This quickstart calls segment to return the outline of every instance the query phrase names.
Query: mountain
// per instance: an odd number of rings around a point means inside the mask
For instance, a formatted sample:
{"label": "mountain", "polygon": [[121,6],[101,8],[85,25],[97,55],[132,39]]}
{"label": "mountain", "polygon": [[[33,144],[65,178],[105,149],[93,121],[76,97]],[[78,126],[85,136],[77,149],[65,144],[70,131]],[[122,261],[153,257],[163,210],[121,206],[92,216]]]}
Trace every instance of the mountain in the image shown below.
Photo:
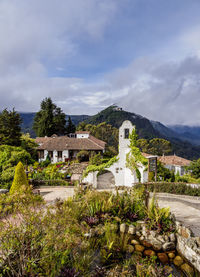
{"label": "mountain", "polygon": [[[196,159],[200,157],[200,127],[177,126],[166,126],[161,123],[156,121],[152,121],[140,115],[133,113],[125,111],[118,107],[113,105],[105,109],[93,116],[83,115],[70,115],[72,121],[76,126],[80,122],[84,121],[89,124],[93,124],[96,125],[100,123],[105,122],[117,128],[119,128],[124,120],[130,120],[136,127],[139,138],[151,139],[157,137],[166,139],[170,141],[173,149],[173,153],[185,158],[192,159]],[[23,121],[22,126],[22,131],[30,133],[32,137],[35,137],[35,134],[32,128],[33,120],[36,113],[20,113],[21,117]],[[66,115],[66,119],[68,119],[69,115]]]}
{"label": "mountain", "polygon": [[195,145],[200,145],[200,126],[195,126],[177,125],[168,125],[167,127],[173,131],[174,131],[179,135],[182,137],[184,137],[185,140],[190,142],[191,143]]}
{"label": "mountain", "polygon": [[117,128],[119,128],[124,120],[130,120],[136,127],[137,133],[140,138],[150,139],[155,137],[162,138],[166,139],[170,141],[172,145],[173,153],[185,158],[190,159],[196,159],[200,157],[200,146],[196,146],[188,142],[183,135],[169,128],[161,123],[156,121],[152,121],[140,115],[130,112],[124,111],[116,106],[111,106],[95,115],[88,118],[85,122],[90,124],[94,124],[96,125],[102,122],[105,122],[112,125]]}
{"label": "mountain", "polygon": [[[35,137],[36,136],[34,130],[32,129],[34,118],[36,113],[20,113],[20,115],[22,120],[21,129],[22,127],[22,132],[26,133],[30,133],[31,137]],[[70,116],[73,123],[74,124],[77,126],[79,123],[80,122],[81,122],[88,119],[91,116],[85,115],[66,115],[66,119],[67,121],[69,116]]]}

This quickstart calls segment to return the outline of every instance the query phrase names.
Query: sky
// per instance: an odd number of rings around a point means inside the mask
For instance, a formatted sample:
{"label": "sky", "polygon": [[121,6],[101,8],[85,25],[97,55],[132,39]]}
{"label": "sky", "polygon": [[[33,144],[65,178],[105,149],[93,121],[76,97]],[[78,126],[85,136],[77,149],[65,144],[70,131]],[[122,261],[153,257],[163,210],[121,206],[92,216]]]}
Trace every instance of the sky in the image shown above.
{"label": "sky", "polygon": [[194,0],[58,0],[0,0],[0,110],[6,108],[10,109],[14,108],[21,112],[31,112],[39,110],[42,99],[49,97],[68,114],[86,114],[93,115],[112,104],[116,104],[126,110],[166,124],[200,125],[200,0]]}

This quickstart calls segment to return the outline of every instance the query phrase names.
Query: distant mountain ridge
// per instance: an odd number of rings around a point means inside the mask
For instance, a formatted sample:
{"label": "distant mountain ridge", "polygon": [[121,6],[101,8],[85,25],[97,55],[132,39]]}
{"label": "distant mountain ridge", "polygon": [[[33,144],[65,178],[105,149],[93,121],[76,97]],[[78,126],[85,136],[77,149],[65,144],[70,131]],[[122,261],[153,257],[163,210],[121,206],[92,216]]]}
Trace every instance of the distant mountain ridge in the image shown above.
{"label": "distant mountain ridge", "polygon": [[[136,127],[139,138],[151,139],[157,137],[166,139],[171,141],[173,149],[173,153],[189,159],[196,159],[200,157],[200,138],[200,127],[197,127],[197,129],[191,129],[187,126],[181,129],[181,125],[171,126],[166,126],[161,123],[156,121],[152,121],[140,115],[122,110],[117,108],[113,105],[105,109],[93,116],[83,115],[70,115],[72,122],[76,125],[83,121],[87,123],[96,125],[100,123],[105,122],[117,128],[119,128],[124,120],[130,120]],[[23,121],[22,126],[22,132],[28,132],[34,137],[35,135],[32,126],[35,114],[36,113],[20,113],[21,117]],[[68,119],[69,115],[66,115],[66,119]],[[199,137],[199,143],[198,140],[198,135]]]}

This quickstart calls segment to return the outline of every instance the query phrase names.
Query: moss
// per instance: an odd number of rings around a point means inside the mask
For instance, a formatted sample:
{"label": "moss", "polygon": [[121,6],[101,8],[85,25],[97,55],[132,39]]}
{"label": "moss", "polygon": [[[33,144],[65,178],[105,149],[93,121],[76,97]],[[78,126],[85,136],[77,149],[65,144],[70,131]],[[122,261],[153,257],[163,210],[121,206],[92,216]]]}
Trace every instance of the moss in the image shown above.
{"label": "moss", "polygon": [[18,192],[19,192],[24,189],[25,191],[29,191],[30,189],[30,187],[27,180],[23,165],[21,162],[19,162],[16,167],[15,172],[15,174],[13,182],[10,190],[10,194],[12,194]]}

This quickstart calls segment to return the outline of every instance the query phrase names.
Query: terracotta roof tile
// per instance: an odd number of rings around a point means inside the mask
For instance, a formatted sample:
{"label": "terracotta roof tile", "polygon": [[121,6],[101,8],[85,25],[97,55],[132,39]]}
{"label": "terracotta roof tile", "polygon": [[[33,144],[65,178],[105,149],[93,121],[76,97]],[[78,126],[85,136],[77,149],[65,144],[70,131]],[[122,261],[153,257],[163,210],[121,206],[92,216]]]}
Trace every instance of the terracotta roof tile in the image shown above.
{"label": "terracotta roof tile", "polygon": [[98,142],[91,140],[91,138],[80,138],[80,139],[68,137],[66,136],[61,136],[59,137],[55,137],[42,140],[37,139],[36,141],[39,145],[40,142],[41,144],[38,148],[38,150],[46,150],[51,151],[55,150],[59,151],[68,150],[104,150],[105,144],[103,141],[99,141],[98,139]]}
{"label": "terracotta roof tile", "polygon": [[159,161],[167,165],[185,166],[187,166],[192,162],[189,160],[185,159],[181,157],[179,157],[175,155],[171,155],[169,156],[162,156],[158,158]]}

